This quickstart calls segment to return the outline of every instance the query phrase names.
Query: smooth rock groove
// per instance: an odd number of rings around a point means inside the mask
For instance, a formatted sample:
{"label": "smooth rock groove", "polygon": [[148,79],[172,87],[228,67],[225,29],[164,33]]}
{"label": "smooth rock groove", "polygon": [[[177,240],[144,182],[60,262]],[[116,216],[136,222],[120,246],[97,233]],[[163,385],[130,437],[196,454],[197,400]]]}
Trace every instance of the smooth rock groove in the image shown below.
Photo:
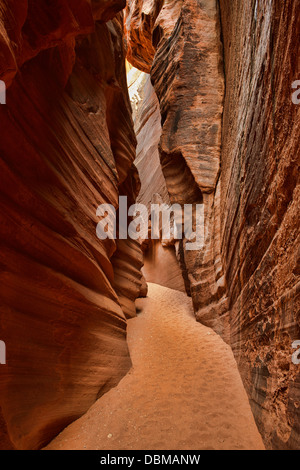
{"label": "smooth rock groove", "polygon": [[171,449],[265,449],[256,427],[235,361],[229,346],[215,333],[209,328],[195,322],[191,301],[184,293],[150,283],[148,299],[139,299],[138,303],[142,310],[141,315],[128,321],[128,341],[133,367],[117,386],[99,399],[86,414],[68,427],[49,445],[46,449],[91,449],[95,450],[132,449],[143,449],[148,450]]}
{"label": "smooth rock groove", "polygon": [[119,195],[128,196],[130,205],[135,201],[140,189],[138,174],[134,166],[136,142],[126,79],[122,12],[125,0],[65,1],[0,0],[0,78],[7,84],[7,106],[0,106],[1,137],[0,151],[0,339],[6,342],[8,364],[0,371],[0,449],[39,449],[47,444],[70,423],[84,414],[101,395],[119,382],[131,366],[126,340],[126,318],[135,315],[134,301],[141,294],[143,257],[139,244],[132,240],[99,240],[96,235],[97,207],[104,202],[117,208]]}

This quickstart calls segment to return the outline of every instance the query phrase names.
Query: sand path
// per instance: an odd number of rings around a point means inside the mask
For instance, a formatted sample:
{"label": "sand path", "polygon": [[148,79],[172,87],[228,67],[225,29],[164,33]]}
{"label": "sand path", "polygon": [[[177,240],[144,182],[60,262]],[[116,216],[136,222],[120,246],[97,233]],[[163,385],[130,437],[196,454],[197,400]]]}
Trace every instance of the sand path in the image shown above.
{"label": "sand path", "polygon": [[153,284],[149,284],[148,299],[137,300],[142,311],[137,318],[128,321],[128,342],[133,364],[133,368],[121,381],[117,387],[111,390],[97,401],[84,416],[69,426],[49,445],[47,449],[145,450],[264,449],[263,443],[256,427],[237,367],[230,348],[211,330],[196,322],[192,312],[191,300],[182,293]]}

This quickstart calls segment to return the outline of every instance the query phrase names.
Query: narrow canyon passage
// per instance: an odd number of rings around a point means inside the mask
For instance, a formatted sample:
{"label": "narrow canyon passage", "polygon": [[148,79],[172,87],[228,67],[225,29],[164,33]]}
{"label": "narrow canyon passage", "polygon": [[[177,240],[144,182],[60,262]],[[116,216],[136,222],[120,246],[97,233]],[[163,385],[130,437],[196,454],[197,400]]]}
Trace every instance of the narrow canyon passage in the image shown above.
{"label": "narrow canyon passage", "polygon": [[194,317],[191,301],[184,293],[149,283],[149,291],[147,299],[138,299],[137,303],[139,315],[128,322],[128,341],[133,367],[117,386],[100,398],[85,415],[65,429],[46,449],[136,450],[217,449],[263,449],[264,445],[255,424],[247,397],[232,352],[219,336],[210,329],[196,322]]}
{"label": "narrow canyon passage", "polygon": [[300,152],[300,0],[75,0],[0,0],[0,345],[0,450],[73,449],[251,449],[300,450]]}

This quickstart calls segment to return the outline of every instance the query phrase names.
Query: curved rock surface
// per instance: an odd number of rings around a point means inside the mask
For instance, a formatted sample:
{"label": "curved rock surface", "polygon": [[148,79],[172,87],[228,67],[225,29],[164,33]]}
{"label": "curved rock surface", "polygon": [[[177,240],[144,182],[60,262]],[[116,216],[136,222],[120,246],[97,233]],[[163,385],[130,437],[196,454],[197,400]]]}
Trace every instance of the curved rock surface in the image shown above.
{"label": "curved rock surface", "polygon": [[[186,251],[186,240],[141,244],[147,250],[145,274],[154,281],[191,294],[196,319],[215,330],[229,343],[236,358],[255,419],[268,449],[300,449],[300,366],[292,363],[292,342],[300,339],[299,262],[299,163],[300,107],[292,102],[292,83],[298,79],[300,21],[298,0],[218,0],[127,0],[52,0],[0,0],[0,77],[7,85],[7,105],[0,105],[1,134],[0,145],[0,337],[7,345],[7,364],[0,369],[0,443],[1,448],[39,449],[71,422],[82,416],[98,397],[117,384],[131,366],[126,340],[126,319],[135,315],[134,298],[147,292],[140,270],[143,262],[140,243],[130,241],[100,241],[96,236],[96,208],[103,202],[118,208],[118,196],[127,196],[129,204],[158,202],[200,204],[204,209],[205,244],[200,251]],[[132,64],[145,74],[135,91],[134,126],[126,82],[125,55]],[[163,272],[152,256],[165,252],[160,261],[169,266]],[[120,11],[126,6],[125,22]]]}
{"label": "curved rock surface", "polygon": [[[0,106],[1,133],[0,146],[0,238],[1,242],[0,259],[0,332],[7,349],[7,366],[1,366],[0,406],[1,444],[4,448],[35,449],[45,444],[69,423],[83,414],[99,396],[117,383],[131,366],[126,340],[126,316],[129,310],[134,315],[134,302],[142,285],[140,269],[142,262],[140,247],[117,246],[113,240],[100,241],[96,236],[96,209],[100,203],[111,203],[117,208],[119,195],[126,195],[133,201],[139,190],[137,171],[133,165],[136,144],[127,89],[123,40],[123,18],[121,14],[105,23],[124,7],[124,1],[65,1],[1,0],[0,8],[0,77],[8,86],[6,106]],[[126,288],[126,305],[122,300]],[[122,281],[119,274],[122,262]]]}
{"label": "curved rock surface", "polygon": [[[161,135],[161,117],[158,99],[150,80],[150,76],[133,68],[129,71],[128,76],[129,95],[132,103],[136,137],[137,137],[137,154],[135,162],[141,181],[141,188],[136,202],[144,204],[147,208],[150,215],[151,211],[151,204],[160,203],[170,204],[170,199],[160,162],[158,146]],[[176,251],[174,246],[164,246],[161,240],[151,240],[151,231],[149,231],[149,238],[142,243],[144,251],[144,265],[142,271],[148,282],[152,282],[184,292],[185,286],[181,270],[177,262],[176,255]],[[149,219],[149,230],[151,228],[151,222]]]}
{"label": "curved rock surface", "polygon": [[[219,322],[220,316],[226,315],[227,305],[225,294],[225,286],[220,254],[220,186],[216,184],[219,180],[221,148],[221,135],[224,83],[221,52],[222,48],[218,9],[214,1],[204,2],[199,6],[197,2],[191,0],[186,2],[165,1],[152,3],[140,1],[130,1],[126,18],[126,38],[130,41],[128,58],[134,66],[139,66],[136,57],[140,57],[136,52],[132,60],[132,55],[141,45],[145,49],[144,23],[153,25],[150,40],[157,50],[152,63],[144,49],[144,58],[151,70],[151,79],[160,103],[162,131],[159,143],[160,163],[171,203],[188,204],[203,204],[205,215],[205,247],[197,253],[185,251],[185,241],[177,243],[176,254],[183,276],[187,292],[192,294],[194,305],[198,316],[207,324],[215,327],[225,335],[226,322]],[[143,13],[147,8],[152,18],[150,23]],[[141,120],[135,127],[148,126]],[[139,131],[137,135],[139,149],[141,139]],[[143,189],[145,177],[140,172]],[[152,193],[159,192],[155,184]]]}

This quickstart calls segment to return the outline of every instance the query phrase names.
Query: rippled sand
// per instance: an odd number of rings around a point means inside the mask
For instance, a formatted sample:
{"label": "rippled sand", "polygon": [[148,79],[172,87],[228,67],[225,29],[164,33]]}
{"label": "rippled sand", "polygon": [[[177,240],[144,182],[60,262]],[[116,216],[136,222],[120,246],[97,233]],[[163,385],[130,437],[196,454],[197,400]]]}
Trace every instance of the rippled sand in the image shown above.
{"label": "rippled sand", "polygon": [[133,364],[133,368],[121,381],[118,386],[100,398],[84,416],[65,429],[47,448],[51,449],[136,450],[144,450],[265,449],[256,427],[237,367],[230,348],[210,329],[196,322],[192,310],[191,300],[183,293],[150,283],[148,298],[136,301],[140,310],[138,317],[128,321],[128,341]]}

